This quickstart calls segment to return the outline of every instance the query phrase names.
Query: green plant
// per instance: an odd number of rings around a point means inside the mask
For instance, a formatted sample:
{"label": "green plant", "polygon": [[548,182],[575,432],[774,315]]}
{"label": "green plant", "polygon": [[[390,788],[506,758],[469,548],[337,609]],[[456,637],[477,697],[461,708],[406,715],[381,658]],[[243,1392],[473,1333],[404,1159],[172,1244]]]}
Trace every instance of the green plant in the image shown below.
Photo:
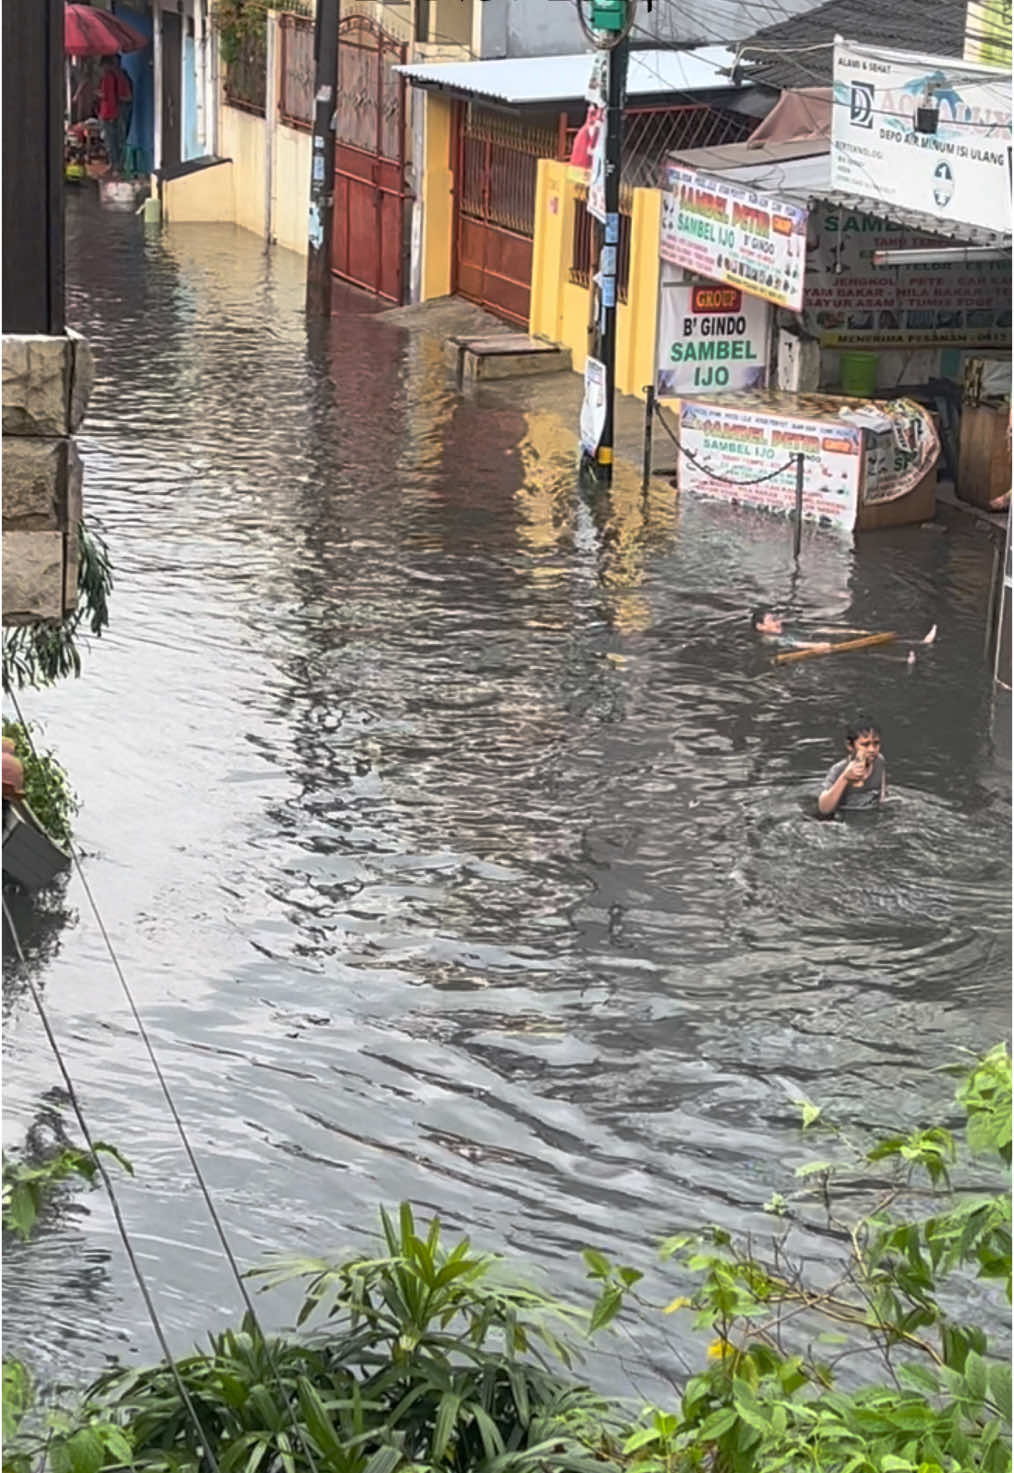
{"label": "green plant", "polygon": [[[647,1409],[643,1423],[623,1444],[639,1473],[700,1468],[724,1473],[972,1473],[1007,1473],[1011,1465],[1011,1371],[980,1326],[957,1319],[940,1301],[946,1278],[956,1272],[1003,1281],[1010,1300],[1011,1244],[1011,1060],[1000,1046],[976,1064],[956,1092],[966,1118],[963,1139],[941,1126],[883,1140],[863,1151],[827,1122],[821,1124],[853,1156],[854,1166],[831,1160],[814,1161],[796,1171],[802,1186],[792,1205],[779,1195],[777,1211],[788,1223],[764,1255],[720,1230],[671,1238],[661,1252],[699,1280],[695,1291],[672,1301],[667,1312],[689,1310],[711,1338],[709,1365],[686,1381],[676,1414]],[[811,1203],[820,1202],[828,1228],[849,1245],[835,1280],[816,1283],[789,1247],[793,1224],[805,1224]],[[596,1315],[611,1319],[634,1285],[601,1253],[590,1261],[590,1277],[600,1282]],[[990,1161],[1007,1176],[1002,1191],[954,1184],[955,1172],[977,1173]],[[871,1165],[890,1166],[892,1176],[863,1211],[849,1206],[869,1183]],[[803,1103],[805,1128],[818,1120],[816,1108]],[[916,1209],[928,1200],[937,1208],[928,1216]],[[847,1178],[852,1191],[838,1192]]]}
{"label": "green plant", "polygon": [[33,812],[48,834],[58,843],[68,845],[72,835],[72,819],[79,809],[79,801],[70,786],[67,774],[52,752],[41,747],[32,734],[36,729],[30,723],[25,725],[4,719],[2,724],[3,736],[13,741],[15,754],[23,768],[25,797]]}
{"label": "green plant", "polygon": [[114,1158],[128,1173],[133,1174],[131,1165],[115,1147],[104,1142],[96,1142],[93,1151],[66,1146],[34,1165],[4,1156],[2,1162],[2,1226],[25,1241],[30,1236],[45,1202],[57,1184],[75,1175],[93,1184],[99,1169],[98,1155],[102,1153]]}
{"label": "green plant", "polygon": [[[510,1274],[497,1256],[474,1252],[466,1239],[447,1246],[435,1221],[420,1229],[406,1205],[395,1220],[382,1213],[383,1244],[377,1255],[277,1261],[264,1271],[268,1287],[296,1279],[305,1285],[297,1332],[265,1339],[249,1318],[176,1366],[223,1473],[598,1473],[1004,1473],[1010,1468],[1010,1371],[982,1327],[945,1309],[940,1293],[953,1273],[1010,1284],[1010,1193],[965,1180],[986,1170],[1009,1172],[1011,1064],[1000,1047],[965,1072],[955,1097],[966,1118],[962,1133],[938,1125],[860,1147],[804,1101],[803,1128],[827,1132],[830,1154],[799,1169],[797,1192],[771,1200],[781,1231],[763,1255],[722,1231],[673,1237],[663,1247],[663,1259],[680,1262],[697,1286],[667,1305],[668,1312],[690,1311],[711,1342],[703,1366],[687,1379],[673,1408],[648,1407],[634,1425],[624,1408],[595,1394],[572,1377],[574,1332],[603,1328],[642,1294],[642,1273],[590,1247],[583,1259],[598,1296],[587,1317]],[[128,1464],[147,1473],[199,1473],[202,1444],[171,1367],[115,1372],[96,1382],[73,1417],[48,1421],[49,1455],[59,1473],[109,1473]],[[835,1278],[816,1281],[790,1241],[799,1225],[813,1229],[815,1206],[825,1228],[848,1246]],[[13,1380],[13,1459],[40,1458],[18,1424],[25,1401],[23,1383]],[[29,1462],[13,1462],[13,1473],[29,1473]]]}
{"label": "green plant", "polygon": [[212,19],[219,36],[220,54],[226,65],[234,64],[246,50],[252,47],[257,54],[265,45],[267,16],[270,9],[312,17],[314,11],[310,0],[215,0],[212,12]]}
{"label": "green plant", "polygon": [[[17,1359],[5,1359],[2,1366],[3,1386],[2,1427],[3,1473],[31,1473],[35,1467],[48,1461],[55,1473],[90,1473],[107,1462],[119,1464],[131,1461],[131,1448],[121,1431],[109,1422],[88,1412],[78,1418],[56,1410],[43,1419],[34,1435],[25,1433],[25,1424],[34,1402],[32,1379],[26,1366]],[[2,1229],[27,1241],[56,1185],[75,1175],[92,1184],[97,1174],[99,1152],[110,1156],[132,1175],[132,1166],[114,1146],[97,1141],[91,1151],[66,1146],[33,1165],[4,1156],[2,1163]]]}
{"label": "green plant", "polygon": [[2,1367],[2,1438],[5,1451],[15,1437],[32,1402],[32,1386],[30,1376],[25,1366],[17,1360],[4,1360]]}
{"label": "green plant", "polygon": [[82,519],[78,525],[78,599],[74,613],[59,624],[39,622],[5,628],[3,634],[2,684],[4,690],[47,685],[64,676],[81,674],[81,660],[78,639],[85,626],[96,638],[108,624],[108,600],[113,584],[111,566],[105,541]]}
{"label": "green plant", "polygon": [[[211,1336],[210,1348],[178,1362],[176,1366],[224,1473],[379,1473],[415,1470],[499,1473],[606,1473],[607,1464],[583,1451],[592,1425],[611,1426],[613,1440],[620,1435],[620,1420],[604,1401],[565,1374],[575,1355],[567,1334],[584,1328],[588,1319],[508,1272],[497,1256],[473,1252],[466,1239],[445,1246],[437,1221],[418,1231],[411,1209],[403,1204],[396,1221],[382,1213],[383,1249],[377,1256],[276,1261],[267,1271],[267,1287],[296,1279],[306,1281],[299,1336],[275,1336],[266,1342],[248,1317],[237,1331]],[[171,1367],[162,1365],[146,1371],[115,1372],[94,1383],[81,1410],[78,1425],[115,1423],[129,1440],[135,1467],[181,1470],[200,1463],[200,1441]],[[109,1460],[70,1473],[97,1473]]]}

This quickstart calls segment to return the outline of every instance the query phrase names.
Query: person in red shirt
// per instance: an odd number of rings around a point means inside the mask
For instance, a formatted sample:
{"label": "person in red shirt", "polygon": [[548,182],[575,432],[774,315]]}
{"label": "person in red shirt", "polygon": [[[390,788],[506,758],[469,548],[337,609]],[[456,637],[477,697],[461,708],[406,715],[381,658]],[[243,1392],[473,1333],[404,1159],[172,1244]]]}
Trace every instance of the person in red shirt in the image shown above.
{"label": "person in red shirt", "polygon": [[119,140],[121,164],[125,161],[127,136],[129,132],[133,105],[132,84],[130,77],[123,67],[121,57],[117,56],[114,61],[118,93],[120,135]]}
{"label": "person in red shirt", "polygon": [[111,172],[119,172],[122,160],[120,117],[120,90],[115,56],[103,57],[99,94],[99,117],[104,145],[106,150]]}

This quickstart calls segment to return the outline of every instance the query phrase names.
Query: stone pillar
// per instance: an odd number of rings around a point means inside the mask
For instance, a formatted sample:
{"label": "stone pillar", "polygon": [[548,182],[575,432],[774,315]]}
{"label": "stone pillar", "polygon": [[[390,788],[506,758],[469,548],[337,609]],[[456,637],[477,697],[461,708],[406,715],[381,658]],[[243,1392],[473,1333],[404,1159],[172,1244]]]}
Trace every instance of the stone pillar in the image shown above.
{"label": "stone pillar", "polygon": [[2,392],[3,551],[2,556],[3,590],[2,622],[6,626],[40,621],[59,622],[77,605],[78,527],[82,513],[81,466],[73,434],[83,418],[92,383],[92,356],[86,341],[72,331],[63,336],[3,335]]}

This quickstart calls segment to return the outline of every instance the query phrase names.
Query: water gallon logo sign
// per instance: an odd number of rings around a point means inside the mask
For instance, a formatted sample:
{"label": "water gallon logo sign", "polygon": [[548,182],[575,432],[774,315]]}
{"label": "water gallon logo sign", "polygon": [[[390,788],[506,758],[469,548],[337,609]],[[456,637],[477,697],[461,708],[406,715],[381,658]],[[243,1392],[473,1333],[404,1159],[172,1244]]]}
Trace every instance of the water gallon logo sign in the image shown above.
{"label": "water gallon logo sign", "polygon": [[938,208],[943,209],[949,204],[954,192],[954,179],[950,165],[942,160],[933,171],[933,197]]}
{"label": "water gallon logo sign", "polygon": [[853,83],[851,88],[850,109],[850,121],[854,126],[869,129],[873,127],[874,107],[874,88],[872,84],[858,83]]}

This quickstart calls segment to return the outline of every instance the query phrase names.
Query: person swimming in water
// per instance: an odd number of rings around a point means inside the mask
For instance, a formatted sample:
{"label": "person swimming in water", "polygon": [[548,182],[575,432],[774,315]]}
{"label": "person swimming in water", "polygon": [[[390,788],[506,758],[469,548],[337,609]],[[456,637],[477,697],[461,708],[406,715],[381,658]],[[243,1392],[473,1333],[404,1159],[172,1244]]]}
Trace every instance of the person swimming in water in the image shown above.
{"label": "person swimming in water", "polygon": [[783,620],[766,606],[759,606],[751,612],[750,619],[751,627],[767,645],[781,649],[831,649],[830,641],[815,642],[785,632]]}
{"label": "person swimming in water", "polygon": [[[780,650],[805,649],[829,651],[835,647],[831,640],[817,641],[786,633],[783,619],[764,604],[751,610],[750,621],[752,630],[761,637],[764,642]],[[938,627],[934,625],[920,641],[905,641],[926,646],[934,644]],[[818,630],[817,633],[832,632],[848,637],[870,633],[868,631],[839,628],[835,630]],[[915,663],[916,658],[914,650],[910,648],[906,663]]]}

